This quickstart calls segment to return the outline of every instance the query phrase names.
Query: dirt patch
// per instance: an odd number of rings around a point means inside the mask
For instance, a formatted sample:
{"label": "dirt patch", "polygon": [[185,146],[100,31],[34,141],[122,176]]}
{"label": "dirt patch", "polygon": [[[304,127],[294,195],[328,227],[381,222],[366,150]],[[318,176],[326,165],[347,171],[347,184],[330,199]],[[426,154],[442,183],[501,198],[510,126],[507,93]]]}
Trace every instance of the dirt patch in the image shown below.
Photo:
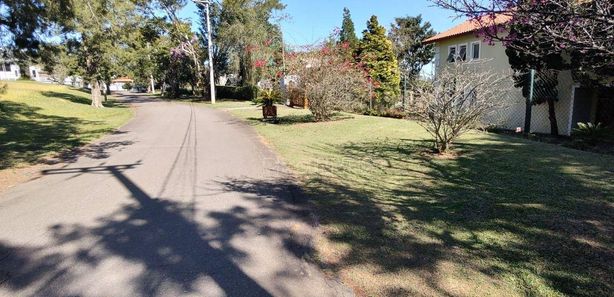
{"label": "dirt patch", "polygon": [[53,165],[40,164],[36,165],[28,166],[25,167],[0,170],[0,194],[11,188],[17,185],[40,177],[42,170],[49,169],[49,167],[53,167]]}

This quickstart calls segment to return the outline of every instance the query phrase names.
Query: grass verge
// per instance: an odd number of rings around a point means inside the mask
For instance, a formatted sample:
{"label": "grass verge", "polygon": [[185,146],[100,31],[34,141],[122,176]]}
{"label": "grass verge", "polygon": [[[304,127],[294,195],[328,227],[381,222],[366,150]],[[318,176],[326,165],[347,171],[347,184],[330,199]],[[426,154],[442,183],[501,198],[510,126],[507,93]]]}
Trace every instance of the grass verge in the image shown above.
{"label": "grass verge", "polygon": [[569,149],[564,147],[489,133],[475,133],[462,138],[455,148],[458,155],[453,158],[437,158],[429,153],[428,135],[416,122],[356,115],[337,121],[311,124],[307,110],[279,108],[281,124],[266,124],[259,121],[259,109],[235,109],[228,111],[251,124],[274,147],[291,168],[299,174],[321,223],[321,235],[316,244],[316,257],[327,270],[338,275],[360,295],[375,296],[614,296],[614,157]]}
{"label": "grass verge", "polygon": [[89,93],[65,86],[46,84],[28,81],[7,81],[8,89],[6,94],[0,95],[0,170],[36,163],[42,158],[56,153],[88,143],[117,128],[128,121],[132,116],[131,110],[126,107],[113,105],[110,101],[107,108],[97,109],[90,107]]}

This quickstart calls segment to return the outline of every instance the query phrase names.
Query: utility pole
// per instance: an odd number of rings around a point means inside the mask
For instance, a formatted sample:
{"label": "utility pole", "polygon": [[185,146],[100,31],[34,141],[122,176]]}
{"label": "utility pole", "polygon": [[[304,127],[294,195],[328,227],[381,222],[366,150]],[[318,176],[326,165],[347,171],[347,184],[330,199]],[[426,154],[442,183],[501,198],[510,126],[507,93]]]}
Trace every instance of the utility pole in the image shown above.
{"label": "utility pole", "polygon": [[209,61],[210,86],[211,102],[213,105],[216,101],[215,86],[214,68],[213,53],[213,49],[211,33],[210,10],[211,0],[192,0],[197,4],[203,5],[205,8],[206,17],[207,33],[207,42]]}

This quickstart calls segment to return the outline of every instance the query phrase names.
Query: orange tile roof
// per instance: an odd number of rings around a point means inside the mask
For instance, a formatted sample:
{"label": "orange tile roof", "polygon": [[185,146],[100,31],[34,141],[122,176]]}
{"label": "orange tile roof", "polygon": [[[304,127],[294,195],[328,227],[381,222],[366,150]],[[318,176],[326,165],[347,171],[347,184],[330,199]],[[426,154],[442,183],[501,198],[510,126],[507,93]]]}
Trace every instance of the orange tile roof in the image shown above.
{"label": "orange tile roof", "polygon": [[118,77],[120,78],[113,79],[112,82],[133,82],[133,79],[132,79],[128,77]]}
{"label": "orange tile roof", "polygon": [[[425,40],[424,43],[432,43],[441,40],[457,36],[464,34],[473,32],[483,27],[477,20],[468,20],[448,30],[447,30]],[[498,25],[503,24],[510,20],[511,16],[507,14],[497,14],[494,20],[490,20],[486,18],[483,19],[483,23],[487,23],[492,22],[492,25]]]}

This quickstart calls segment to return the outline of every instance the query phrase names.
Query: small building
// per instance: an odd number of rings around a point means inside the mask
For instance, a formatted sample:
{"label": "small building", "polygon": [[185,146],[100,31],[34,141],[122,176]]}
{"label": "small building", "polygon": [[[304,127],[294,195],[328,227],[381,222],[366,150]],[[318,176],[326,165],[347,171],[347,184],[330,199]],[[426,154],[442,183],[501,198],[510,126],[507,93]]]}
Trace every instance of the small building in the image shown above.
{"label": "small building", "polygon": [[20,69],[18,65],[12,62],[6,61],[0,61],[0,80],[17,80],[20,76]]}
{"label": "small building", "polygon": [[54,81],[50,74],[48,72],[44,71],[42,67],[37,65],[33,65],[28,67],[30,79],[40,82],[47,83],[53,83]]}
{"label": "small building", "polygon": [[[482,61],[487,69],[506,75],[510,75],[512,71],[504,46],[501,42],[484,42],[482,37],[478,35],[479,26],[478,22],[469,20],[425,40],[425,43],[435,44],[435,74],[448,64],[459,60],[466,61]],[[610,87],[598,89],[584,87],[575,82],[570,71],[560,71],[557,78],[558,82],[556,89],[557,99],[555,106],[556,117],[560,135],[570,135],[579,122],[601,122],[605,125],[614,125],[614,88]],[[520,88],[514,88],[511,77],[509,91],[502,95],[500,100],[505,100],[505,108],[494,112],[489,121],[496,125],[506,129],[514,129],[524,126],[526,107],[526,101]],[[550,133],[550,127],[548,104],[532,105],[531,118],[531,133]],[[495,25],[503,25],[509,20],[509,16],[499,15],[493,21]]]}
{"label": "small building", "polygon": [[133,84],[134,80],[127,77],[118,77],[120,78],[113,79],[110,84],[109,89],[112,91],[130,91],[123,87],[127,86],[125,85],[130,85],[130,89],[132,89]]}

